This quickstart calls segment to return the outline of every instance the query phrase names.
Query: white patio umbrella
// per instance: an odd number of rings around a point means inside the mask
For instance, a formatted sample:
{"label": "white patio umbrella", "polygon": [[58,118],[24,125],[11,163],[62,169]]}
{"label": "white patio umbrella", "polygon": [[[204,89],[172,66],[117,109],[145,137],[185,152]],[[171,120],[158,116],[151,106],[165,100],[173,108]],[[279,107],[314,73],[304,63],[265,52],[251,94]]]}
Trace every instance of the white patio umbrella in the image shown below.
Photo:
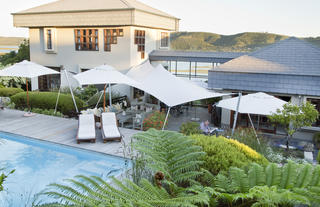
{"label": "white patio umbrella", "polygon": [[[236,111],[235,119],[234,123],[235,121],[236,123],[237,114],[239,113],[243,113],[248,114],[251,124],[254,130],[254,126],[250,116],[250,114],[263,115],[271,115],[271,114],[276,112],[278,108],[279,109],[282,109],[284,104],[288,103],[287,102],[262,92],[257,92],[259,93],[250,94],[242,96],[240,92],[239,97],[230,98],[230,99],[221,100],[216,106],[231,110]],[[234,132],[235,123],[234,124],[233,130]]]}
{"label": "white patio umbrella", "polygon": [[126,84],[135,87],[139,87],[139,83],[123,74],[111,66],[109,65],[103,65],[96,67],[93,69],[80,73],[74,76],[73,77],[78,81],[80,85],[90,85],[101,84],[105,84],[104,91],[104,112],[105,110],[105,94],[107,83],[109,86],[109,102],[110,106],[112,105],[111,90],[111,84]]}
{"label": "white patio umbrella", "polygon": [[17,63],[2,70],[0,70],[0,76],[17,77],[21,77],[26,78],[27,99],[27,103],[28,109],[30,109],[29,102],[29,95],[28,82],[28,78],[33,78],[44,75],[56,74],[60,73],[56,71],[38,64],[25,60],[24,61]]}

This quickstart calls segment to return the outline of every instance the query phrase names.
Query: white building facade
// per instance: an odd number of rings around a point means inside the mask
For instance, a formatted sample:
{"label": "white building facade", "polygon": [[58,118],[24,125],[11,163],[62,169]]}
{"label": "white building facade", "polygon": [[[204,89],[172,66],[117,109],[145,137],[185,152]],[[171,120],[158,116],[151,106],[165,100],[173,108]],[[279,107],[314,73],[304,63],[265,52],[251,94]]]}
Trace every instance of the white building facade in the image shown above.
{"label": "white building facade", "polygon": [[[148,59],[148,55],[151,51],[160,49],[167,50],[170,48],[169,42],[170,32],[179,30],[179,19],[134,0],[60,0],[55,2],[26,10],[13,14],[14,26],[19,27],[29,27],[30,51],[30,55],[31,61],[60,71],[63,69],[67,70],[70,74],[76,74],[103,64],[108,64],[121,71],[127,70],[131,67],[139,64]],[[48,90],[59,87],[61,82],[62,87],[67,85],[66,79],[63,74],[60,76],[47,76],[32,80],[32,90]],[[72,86],[78,86],[76,82],[72,80]]]}

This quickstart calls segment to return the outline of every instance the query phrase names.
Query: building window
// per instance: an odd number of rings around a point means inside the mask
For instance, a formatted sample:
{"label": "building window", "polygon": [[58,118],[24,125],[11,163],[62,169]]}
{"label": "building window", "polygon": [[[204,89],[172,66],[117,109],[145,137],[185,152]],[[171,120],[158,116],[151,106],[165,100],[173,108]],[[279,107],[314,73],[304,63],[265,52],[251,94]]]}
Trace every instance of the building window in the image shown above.
{"label": "building window", "polygon": [[123,37],[124,33],[123,34],[123,29],[105,29],[104,32],[104,51],[106,51],[110,52],[111,50],[111,45],[113,44],[117,44],[117,37]]}
{"label": "building window", "polygon": [[52,50],[53,49],[52,46],[52,31],[53,30],[49,29],[47,31],[47,48],[48,50]]}
{"label": "building window", "polygon": [[[46,75],[40,76],[38,78],[38,85],[39,91],[50,91],[59,89],[59,88],[61,84],[61,78],[60,74],[54,74],[50,75]],[[57,71],[58,72],[60,72],[60,67],[48,67],[50,68]]]}
{"label": "building window", "polygon": [[135,39],[134,37],[135,42],[134,42],[138,47],[138,52],[141,52],[141,58],[144,59],[145,57],[145,31],[143,30],[135,30]]}
{"label": "building window", "polygon": [[167,32],[161,32],[161,42],[160,46],[163,47],[169,47],[169,36]]}
{"label": "building window", "polygon": [[44,31],[44,48],[46,51],[51,53],[54,52],[55,48],[54,42],[55,40],[55,29],[53,28],[45,28]]}
{"label": "building window", "polygon": [[98,29],[76,29],[75,32],[75,49],[78,51],[97,51],[99,50],[98,39]]}
{"label": "building window", "polygon": [[[315,106],[316,110],[320,113],[320,99],[314,99],[308,98],[307,101],[308,101]],[[320,127],[320,118],[319,116],[317,120],[314,124],[313,122],[313,126],[318,127]]]}

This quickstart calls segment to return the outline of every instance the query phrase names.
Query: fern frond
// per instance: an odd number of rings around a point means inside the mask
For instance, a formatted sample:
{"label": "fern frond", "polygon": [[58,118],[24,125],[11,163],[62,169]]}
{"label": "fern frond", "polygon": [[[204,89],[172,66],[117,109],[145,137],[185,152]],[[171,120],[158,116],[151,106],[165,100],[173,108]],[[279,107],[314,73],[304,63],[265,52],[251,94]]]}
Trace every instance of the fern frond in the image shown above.
{"label": "fern frond", "polygon": [[266,185],[270,187],[273,186],[278,186],[280,184],[281,180],[281,171],[279,167],[274,163],[272,163],[267,166],[265,171],[266,177]]}
{"label": "fern frond", "polygon": [[311,181],[313,172],[313,168],[311,164],[305,164],[300,170],[299,174],[298,174],[296,182],[295,187],[299,188],[303,188],[307,186],[308,186]]}
{"label": "fern frond", "polygon": [[294,187],[295,186],[295,182],[298,174],[298,165],[291,161],[290,160],[287,164],[286,163],[282,169],[282,178],[280,184],[280,188],[285,189],[290,189]]}
{"label": "fern frond", "polygon": [[238,192],[243,193],[248,192],[249,188],[249,181],[247,176],[244,170],[238,168],[232,167],[229,170],[229,172],[231,180],[231,187],[234,192]]}
{"label": "fern frond", "polygon": [[312,178],[310,184],[312,186],[319,186],[320,188],[320,165],[318,165],[314,168]]}
{"label": "fern frond", "polygon": [[252,163],[249,168],[248,175],[249,182],[250,188],[251,188],[255,186],[260,186],[265,185],[266,181],[266,176],[263,167],[255,163]]}
{"label": "fern frond", "polygon": [[158,131],[154,129],[151,129],[146,132],[139,133],[134,136],[135,141],[134,148],[141,153],[143,153],[143,156],[146,160],[145,164],[147,168],[151,169],[153,174],[159,171],[163,172],[167,180],[170,180],[177,183],[182,183],[189,182],[200,176],[199,168],[203,161],[200,159],[204,154],[199,146],[195,146],[192,139],[181,134],[176,132],[166,131]]}

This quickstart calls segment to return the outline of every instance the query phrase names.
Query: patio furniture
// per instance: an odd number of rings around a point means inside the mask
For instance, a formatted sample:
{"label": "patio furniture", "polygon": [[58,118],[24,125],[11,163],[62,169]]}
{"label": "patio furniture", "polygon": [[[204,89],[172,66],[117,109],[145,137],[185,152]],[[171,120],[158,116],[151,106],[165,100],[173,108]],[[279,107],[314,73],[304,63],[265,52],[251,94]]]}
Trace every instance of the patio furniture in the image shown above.
{"label": "patio furniture", "polygon": [[[111,88],[111,84],[124,84],[129,85],[134,87],[138,87],[139,83],[123,74],[111,66],[107,65],[102,65],[97,67],[93,69],[80,73],[74,76],[74,77],[80,84],[81,85],[91,85],[104,84],[104,91],[103,96],[104,94],[103,103],[104,101],[103,107],[105,112],[106,103],[105,101],[106,95],[106,88],[108,84],[109,96],[109,106],[112,106]],[[99,101],[101,99],[102,95],[102,93],[100,97]]]}
{"label": "patio furniture", "polygon": [[124,127],[124,124],[129,122],[132,121],[133,115],[135,114],[128,112],[127,111],[125,115],[124,115],[121,113],[117,114],[117,119],[122,128]]}
{"label": "patio furniture", "polygon": [[94,119],[94,115],[92,114],[83,114],[79,115],[78,127],[78,131],[76,139],[77,139],[77,143],[80,144],[80,141],[90,141],[94,143],[96,140],[95,124]]}
{"label": "patio furniture", "polygon": [[106,112],[101,114],[101,129],[102,137],[105,144],[108,141],[112,141],[116,140],[121,141],[122,137],[122,136],[117,125],[117,123],[116,114],[113,112]]}

